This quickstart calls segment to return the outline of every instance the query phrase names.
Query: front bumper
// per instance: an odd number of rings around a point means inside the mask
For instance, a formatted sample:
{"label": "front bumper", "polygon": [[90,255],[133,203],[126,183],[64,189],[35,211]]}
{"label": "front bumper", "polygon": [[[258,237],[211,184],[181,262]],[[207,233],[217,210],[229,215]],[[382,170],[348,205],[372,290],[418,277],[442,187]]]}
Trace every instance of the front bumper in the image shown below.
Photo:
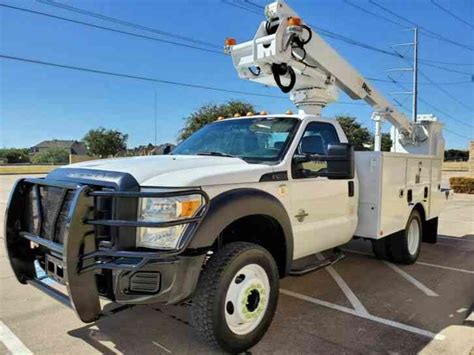
{"label": "front bumper", "polygon": [[[75,309],[80,319],[85,322],[92,322],[101,315],[99,295],[105,296],[119,304],[178,303],[188,298],[195,288],[205,256],[204,252],[186,250],[188,237],[178,250],[168,251],[156,251],[148,249],[136,249],[133,245],[101,240],[101,228],[113,229],[115,238],[134,235],[137,227],[152,227],[157,228],[180,224],[187,224],[186,233],[192,234],[206,213],[210,202],[207,196],[201,189],[155,192],[115,191],[76,183],[43,179],[22,179],[17,182],[10,196],[5,221],[5,243],[12,268],[19,282],[33,285],[62,303]],[[160,222],[144,222],[128,217],[124,219],[99,216],[98,199],[110,199],[113,206],[124,205],[124,201],[135,201],[130,206],[135,206],[140,197],[164,197],[181,196],[188,194],[200,194],[206,202],[196,217],[183,220]],[[54,203],[47,205],[43,203],[43,191],[53,189],[58,193]],[[33,229],[27,218],[31,203],[35,205],[37,224]],[[60,292],[48,282],[44,282],[47,277],[65,285],[68,292]]]}

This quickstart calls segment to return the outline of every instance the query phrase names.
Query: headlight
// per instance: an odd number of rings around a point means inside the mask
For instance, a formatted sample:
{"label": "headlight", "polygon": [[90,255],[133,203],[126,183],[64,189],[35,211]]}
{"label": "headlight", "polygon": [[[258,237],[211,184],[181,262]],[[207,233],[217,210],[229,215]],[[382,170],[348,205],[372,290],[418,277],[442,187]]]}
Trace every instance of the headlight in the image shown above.
{"label": "headlight", "polygon": [[[157,222],[164,222],[190,218],[196,215],[203,204],[203,200],[201,195],[190,195],[186,196],[166,198],[140,198],[138,221]],[[136,246],[159,249],[175,249],[177,248],[186,225],[185,224],[163,228],[153,228],[145,227],[137,228],[137,235]]]}

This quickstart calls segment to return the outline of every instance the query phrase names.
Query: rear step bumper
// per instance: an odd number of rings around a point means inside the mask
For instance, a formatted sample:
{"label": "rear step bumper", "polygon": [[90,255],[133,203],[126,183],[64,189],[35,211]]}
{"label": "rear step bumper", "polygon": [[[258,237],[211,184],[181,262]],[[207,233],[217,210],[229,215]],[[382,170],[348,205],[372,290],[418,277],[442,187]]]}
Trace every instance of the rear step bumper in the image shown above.
{"label": "rear step bumper", "polygon": [[[204,260],[204,255],[189,257],[180,255],[187,245],[183,245],[181,249],[168,252],[117,250],[98,248],[96,237],[96,225],[111,225],[125,228],[144,226],[157,228],[180,224],[197,225],[206,213],[209,205],[207,195],[200,190],[174,191],[161,193],[151,192],[95,191],[90,186],[44,179],[21,179],[16,183],[8,201],[5,222],[5,242],[11,266],[19,282],[33,286],[65,305],[73,308],[83,322],[92,322],[99,318],[101,312],[96,277],[96,273],[105,269],[116,270],[114,277],[122,272],[132,277],[143,269],[143,275],[134,276],[134,284],[138,288],[153,290],[147,283],[157,282],[156,278],[146,279],[146,272],[151,268],[166,271],[167,277],[177,282],[185,280],[185,284],[176,287],[161,298],[167,302],[171,299],[175,301],[190,294],[198,277],[188,270],[190,265],[197,266],[192,268],[199,270],[199,264]],[[136,221],[106,220],[94,220],[94,206],[96,196],[141,198],[139,197],[159,197],[182,196],[186,194],[200,194],[205,199],[205,205],[195,218],[184,220],[154,223]],[[53,187],[61,190],[62,198],[51,219],[51,214],[46,218],[42,211],[40,187]],[[56,236],[58,219],[67,194],[72,194],[72,201],[69,205],[65,221],[66,227],[61,235],[62,243],[58,243]],[[38,225],[34,232],[27,230],[31,224],[26,223],[26,208],[33,200],[37,205]],[[119,302],[122,295],[124,303],[146,303],[147,298],[120,294],[116,297]],[[67,292],[66,294],[51,286],[47,279],[65,284]],[[46,275],[40,276],[36,266],[38,258],[43,261]],[[51,231],[49,240],[41,236],[43,222]],[[30,193],[36,193],[36,199],[31,199]],[[153,300],[161,297],[149,298]],[[138,298],[142,302],[135,302]]]}

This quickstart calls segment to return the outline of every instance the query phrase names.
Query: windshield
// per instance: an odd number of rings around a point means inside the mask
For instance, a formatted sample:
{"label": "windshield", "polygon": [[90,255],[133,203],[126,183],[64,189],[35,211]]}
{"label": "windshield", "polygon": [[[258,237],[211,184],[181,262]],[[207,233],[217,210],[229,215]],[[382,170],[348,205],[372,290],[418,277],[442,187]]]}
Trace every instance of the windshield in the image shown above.
{"label": "windshield", "polygon": [[228,156],[238,157],[250,162],[278,161],[280,160],[296,129],[298,121],[296,118],[280,117],[260,117],[256,118],[245,118],[219,121],[205,126],[191,136],[176,147],[171,154],[176,155],[205,155]]}

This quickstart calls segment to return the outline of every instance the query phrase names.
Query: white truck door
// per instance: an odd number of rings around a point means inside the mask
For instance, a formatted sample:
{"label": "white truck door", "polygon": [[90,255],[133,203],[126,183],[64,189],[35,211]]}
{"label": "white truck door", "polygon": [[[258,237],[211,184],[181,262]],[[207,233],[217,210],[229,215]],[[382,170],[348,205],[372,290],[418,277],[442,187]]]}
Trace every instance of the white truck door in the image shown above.
{"label": "white truck door", "polygon": [[[294,259],[300,258],[324,250],[338,246],[345,243],[351,239],[357,223],[357,200],[356,188],[354,179],[331,179],[317,175],[327,168],[327,161],[296,164],[292,163],[292,180],[290,184],[292,202],[291,206],[291,216],[294,234]],[[328,144],[340,142],[336,129],[331,123],[323,122],[309,122],[294,154],[309,153],[323,155],[327,155]]]}

